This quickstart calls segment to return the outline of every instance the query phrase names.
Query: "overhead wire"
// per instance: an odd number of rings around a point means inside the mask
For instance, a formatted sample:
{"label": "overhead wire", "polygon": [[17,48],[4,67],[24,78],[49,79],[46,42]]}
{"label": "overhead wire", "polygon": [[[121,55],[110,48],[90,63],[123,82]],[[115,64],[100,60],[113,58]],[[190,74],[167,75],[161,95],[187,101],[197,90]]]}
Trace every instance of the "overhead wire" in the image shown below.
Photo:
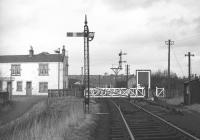
{"label": "overhead wire", "polygon": [[175,53],[175,51],[173,47],[171,47],[175,58],[176,62],[178,65],[182,74],[183,77],[184,75],[183,69]]}
{"label": "overhead wire", "polygon": [[[177,43],[185,41],[187,41],[198,38],[199,37],[200,39],[200,33],[197,33],[186,37],[180,38],[182,39],[178,39],[176,40],[175,38],[175,40]],[[173,47],[171,47],[173,52],[173,54],[175,58],[177,64],[180,69],[181,72],[184,77],[184,75],[183,69],[176,55],[175,51]]]}

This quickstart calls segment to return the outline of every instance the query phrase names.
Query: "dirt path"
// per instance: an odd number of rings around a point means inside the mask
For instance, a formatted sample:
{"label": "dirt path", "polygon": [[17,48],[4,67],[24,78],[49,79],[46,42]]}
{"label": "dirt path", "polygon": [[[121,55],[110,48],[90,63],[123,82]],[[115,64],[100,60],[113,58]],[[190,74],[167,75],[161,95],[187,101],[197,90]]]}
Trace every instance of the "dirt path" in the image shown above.
{"label": "dirt path", "polygon": [[48,97],[46,96],[14,96],[11,103],[3,109],[0,112],[0,126],[5,124],[19,117],[29,110],[32,106],[40,101],[44,100]]}

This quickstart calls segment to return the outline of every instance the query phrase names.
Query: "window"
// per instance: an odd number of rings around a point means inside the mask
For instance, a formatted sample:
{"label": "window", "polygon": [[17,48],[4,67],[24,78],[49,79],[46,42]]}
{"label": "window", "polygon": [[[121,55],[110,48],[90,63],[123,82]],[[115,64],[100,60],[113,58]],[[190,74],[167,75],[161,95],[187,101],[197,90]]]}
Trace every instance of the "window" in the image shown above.
{"label": "window", "polygon": [[48,82],[39,82],[39,92],[42,93],[47,93],[48,91]]}
{"label": "window", "polygon": [[22,91],[22,81],[17,81],[17,91]]}
{"label": "window", "polygon": [[20,76],[21,72],[20,74],[21,69],[20,68],[20,64],[12,64],[11,67],[11,75],[14,76]]}
{"label": "window", "polygon": [[42,76],[47,76],[48,74],[48,64],[39,64],[39,75]]}

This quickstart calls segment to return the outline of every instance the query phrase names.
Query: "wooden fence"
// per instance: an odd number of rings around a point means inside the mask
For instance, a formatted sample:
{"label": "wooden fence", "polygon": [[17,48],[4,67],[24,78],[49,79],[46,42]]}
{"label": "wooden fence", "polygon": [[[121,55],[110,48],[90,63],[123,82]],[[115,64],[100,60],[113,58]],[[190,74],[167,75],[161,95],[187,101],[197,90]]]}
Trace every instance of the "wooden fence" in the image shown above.
{"label": "wooden fence", "polygon": [[83,95],[83,90],[82,92],[79,88],[76,88],[72,89],[59,89],[61,90],[55,89],[49,89],[48,92],[48,97],[59,97],[68,96],[72,96],[83,97],[84,93]]}

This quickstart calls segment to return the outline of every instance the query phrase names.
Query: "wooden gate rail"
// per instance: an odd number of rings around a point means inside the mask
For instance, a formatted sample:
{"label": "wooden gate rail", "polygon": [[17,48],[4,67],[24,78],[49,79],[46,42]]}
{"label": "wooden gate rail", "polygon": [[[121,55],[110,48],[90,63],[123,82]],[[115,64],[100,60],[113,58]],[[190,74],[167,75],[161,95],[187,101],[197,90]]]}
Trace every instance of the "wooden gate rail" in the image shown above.
{"label": "wooden gate rail", "polygon": [[[130,98],[141,98],[145,97],[145,92],[144,87],[139,87],[141,88],[90,88],[90,92],[89,93],[91,98],[98,98],[115,97],[126,97],[130,96]],[[86,98],[88,96],[85,94],[89,92],[85,92],[88,90],[86,89],[85,89],[84,94]]]}

